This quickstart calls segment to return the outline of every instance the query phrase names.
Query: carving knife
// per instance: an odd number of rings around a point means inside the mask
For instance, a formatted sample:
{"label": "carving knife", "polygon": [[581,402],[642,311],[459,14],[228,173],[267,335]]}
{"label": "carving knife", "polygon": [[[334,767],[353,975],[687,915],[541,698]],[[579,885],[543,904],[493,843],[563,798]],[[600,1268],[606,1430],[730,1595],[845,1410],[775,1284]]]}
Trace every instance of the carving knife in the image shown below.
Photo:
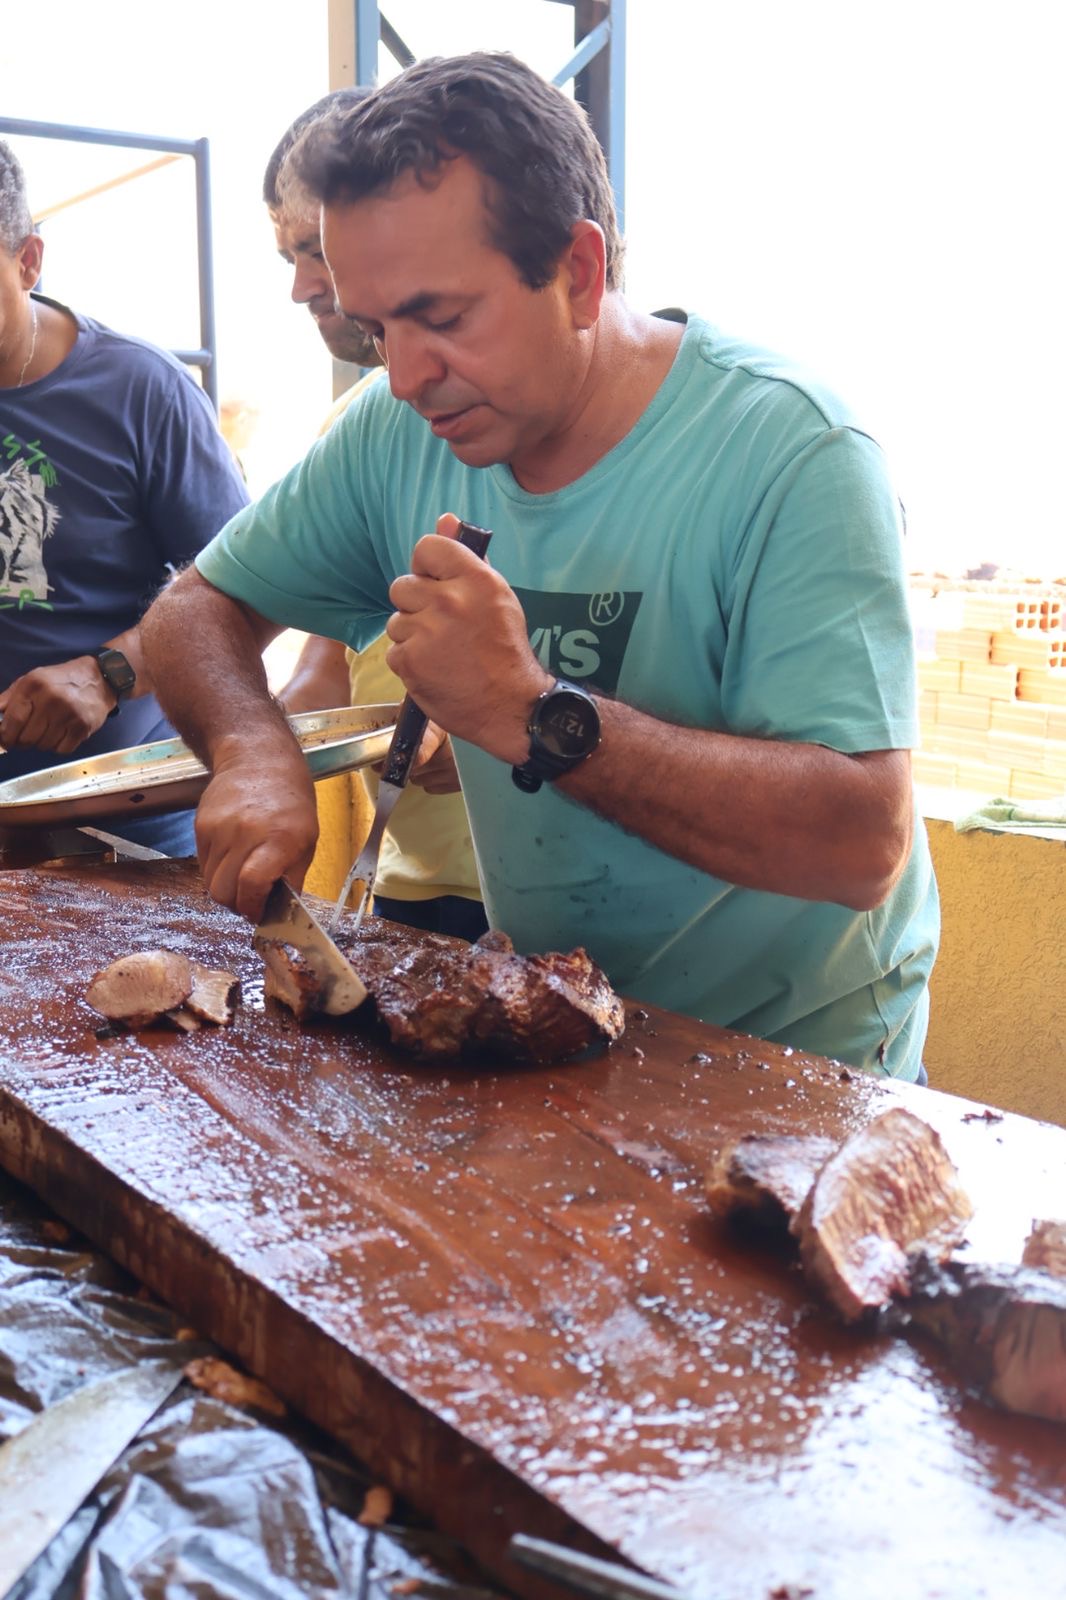
{"label": "carving knife", "polygon": [[[354,882],[361,879],[364,886],[353,930],[357,932],[370,901],[375,881],[382,839],[389,820],[404,788],[429,719],[408,694],[402,702],[380,778],[373,822],[365,844],[351,867],[326,925],[326,933],[333,936]],[[492,535],[490,531],[461,521],[457,541],[484,558]]]}
{"label": "carving knife", "polygon": [[151,1360],[90,1383],[46,1409],[0,1447],[0,1600],[4,1597],[72,1517],[120,1455],[179,1384],[184,1373],[181,1366]]}
{"label": "carving knife", "polygon": [[581,1594],[592,1596],[599,1600],[685,1600],[680,1591],[635,1570],[595,1558],[553,1543],[518,1533],[511,1537],[507,1554],[520,1566],[565,1584]]}
{"label": "carving knife", "polygon": [[284,878],[278,878],[268,896],[261,919],[253,937],[253,945],[260,954],[265,954],[263,946],[272,942],[285,944],[298,953],[314,976],[319,989],[314,1008],[334,1016],[344,1015],[356,1009],[366,998],[367,990],[349,961],[298,894]]}

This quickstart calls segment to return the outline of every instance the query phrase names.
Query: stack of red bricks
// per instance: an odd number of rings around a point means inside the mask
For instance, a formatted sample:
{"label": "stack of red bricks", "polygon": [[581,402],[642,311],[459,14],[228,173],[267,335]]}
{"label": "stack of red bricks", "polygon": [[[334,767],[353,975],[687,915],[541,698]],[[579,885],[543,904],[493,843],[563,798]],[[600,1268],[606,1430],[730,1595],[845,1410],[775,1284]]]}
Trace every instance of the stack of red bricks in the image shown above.
{"label": "stack of red bricks", "polygon": [[915,780],[1013,798],[1048,799],[1066,795],[1066,597],[1019,592],[962,595],[961,627],[936,629],[934,657],[918,660],[922,746],[914,755]]}

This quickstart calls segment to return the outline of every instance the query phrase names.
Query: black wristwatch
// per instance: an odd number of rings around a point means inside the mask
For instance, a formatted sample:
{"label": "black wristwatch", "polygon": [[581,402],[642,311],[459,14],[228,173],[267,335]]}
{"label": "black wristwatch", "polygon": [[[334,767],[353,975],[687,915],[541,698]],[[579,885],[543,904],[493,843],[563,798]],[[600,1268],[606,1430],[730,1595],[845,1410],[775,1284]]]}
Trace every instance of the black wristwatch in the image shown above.
{"label": "black wristwatch", "polygon": [[517,787],[527,793],[537,792],[545,781],[553,781],[574,769],[596,749],[600,739],[600,719],[596,703],[588,692],[569,681],[559,679],[535,703],[527,725],[530,741],[530,756],[526,762],[512,768],[512,779]]}
{"label": "black wristwatch", "polygon": [[120,651],[108,645],[90,653],[94,655],[102,677],[107,684],[116,695],[116,704],[107,715],[112,718],[118,714],[122,701],[130,694],[136,684],[136,673],[126,656]]}

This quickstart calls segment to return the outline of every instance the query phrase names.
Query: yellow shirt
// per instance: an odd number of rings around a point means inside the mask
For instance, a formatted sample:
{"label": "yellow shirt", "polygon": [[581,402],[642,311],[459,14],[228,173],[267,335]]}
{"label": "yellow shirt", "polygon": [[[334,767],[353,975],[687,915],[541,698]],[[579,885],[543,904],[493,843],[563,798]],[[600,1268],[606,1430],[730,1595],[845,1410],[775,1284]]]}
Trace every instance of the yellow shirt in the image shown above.
{"label": "yellow shirt", "polygon": [[[378,894],[402,900],[418,901],[451,894],[479,901],[481,896],[476,860],[462,793],[432,796],[413,784],[408,786],[397,804],[383,839],[375,888]],[[361,653],[347,650],[352,704],[392,703],[403,698],[404,685],[384,664],[389,641],[385,635]],[[322,433],[368,385],[382,376],[376,371],[359,380],[336,401],[323,426]],[[370,771],[359,774],[373,803],[377,800],[378,776]]]}

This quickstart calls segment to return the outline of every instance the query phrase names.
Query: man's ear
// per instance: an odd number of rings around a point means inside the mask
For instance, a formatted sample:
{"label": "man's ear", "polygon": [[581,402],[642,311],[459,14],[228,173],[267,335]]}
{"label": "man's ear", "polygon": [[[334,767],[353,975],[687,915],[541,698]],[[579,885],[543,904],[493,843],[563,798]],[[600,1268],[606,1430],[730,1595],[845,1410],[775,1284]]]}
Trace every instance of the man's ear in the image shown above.
{"label": "man's ear", "polygon": [[606,285],[605,246],[603,233],[599,225],[589,218],[574,224],[566,254],[566,261],[569,273],[568,293],[575,326],[584,330],[593,326],[598,319]]}
{"label": "man's ear", "polygon": [[44,245],[39,234],[30,234],[23,242],[17,253],[21,287],[27,290],[33,290],[41,275]]}

